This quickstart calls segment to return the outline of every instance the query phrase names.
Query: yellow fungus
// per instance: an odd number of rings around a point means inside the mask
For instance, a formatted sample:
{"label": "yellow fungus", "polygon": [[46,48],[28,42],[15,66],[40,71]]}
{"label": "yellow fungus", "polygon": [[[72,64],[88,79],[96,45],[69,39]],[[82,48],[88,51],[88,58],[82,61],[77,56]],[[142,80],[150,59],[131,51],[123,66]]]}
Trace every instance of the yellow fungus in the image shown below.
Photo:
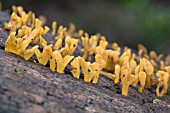
{"label": "yellow fungus", "polygon": [[47,21],[46,17],[42,15],[41,16],[40,14],[39,19],[41,22],[41,26],[45,25]]}
{"label": "yellow fungus", "polygon": [[59,50],[62,44],[62,39],[58,39],[53,47],[54,50]]}
{"label": "yellow fungus", "polygon": [[26,60],[30,59],[31,55],[32,57],[35,52],[37,48],[38,50],[38,45],[36,45],[30,49],[26,50],[24,53],[24,59]]}
{"label": "yellow fungus", "polygon": [[55,35],[56,31],[57,23],[55,20],[52,24],[52,35]]}
{"label": "yellow fungus", "polygon": [[31,27],[34,28],[35,26],[35,15],[36,14],[32,13],[32,22]]}
{"label": "yellow fungus", "polygon": [[14,22],[12,21],[8,22],[10,23],[5,23],[4,27],[5,25],[5,29],[10,30],[12,33],[12,31],[16,31],[16,27]]}
{"label": "yellow fungus", "polygon": [[99,76],[100,72],[100,65],[99,64],[94,62],[95,63],[90,64],[89,66],[89,70],[90,70],[89,74],[90,80],[89,78],[90,82],[92,78],[93,79],[92,83],[96,84],[98,81]]}
{"label": "yellow fungus", "polygon": [[28,15],[27,21],[27,25],[31,26],[32,18],[32,11],[29,11],[27,15]]}
{"label": "yellow fungus", "polygon": [[75,29],[76,29],[75,25],[72,23],[70,23],[69,26],[68,32],[69,32],[71,36],[75,33]]}
{"label": "yellow fungus", "polygon": [[50,69],[53,71],[57,71],[55,70],[57,65],[56,62],[54,55],[54,53],[51,53],[49,60],[50,62]]}
{"label": "yellow fungus", "polygon": [[22,16],[23,8],[22,6],[18,6],[17,8],[16,6],[17,11],[20,16]]}
{"label": "yellow fungus", "polygon": [[43,47],[47,46],[47,41],[43,38],[40,36],[40,48],[45,48]]}
{"label": "yellow fungus", "polygon": [[[75,25],[71,23],[68,31],[66,27],[60,26],[59,27],[56,34],[57,24],[55,21],[52,24],[52,35],[58,35],[55,38],[56,42],[55,42],[54,46],[52,41],[50,46],[43,36],[50,30],[47,26],[42,27],[45,21],[46,21],[44,17],[36,18],[34,13],[30,11],[27,14],[20,5],[19,7],[14,6],[12,8],[13,12],[11,15],[10,21],[4,24],[5,29],[9,30],[9,35],[6,41],[5,51],[13,53],[18,55],[28,61],[35,53],[37,59],[40,64],[45,65],[49,63],[51,70],[56,72],[63,73],[67,65],[71,65],[71,69],[70,71],[75,78],[79,78],[81,70],[83,74],[85,82],[91,82],[96,84],[98,81],[100,73],[101,74],[113,80],[115,84],[122,83],[122,95],[128,96],[129,85],[130,86],[136,87],[137,84],[140,83],[140,87],[138,90],[141,94],[144,88],[151,88],[152,85],[157,85],[156,92],[156,96],[162,96],[167,93],[168,89],[170,86],[170,55],[167,56],[165,62],[162,54],[157,55],[155,51],[151,51],[148,56],[148,51],[143,45],[139,44],[138,47],[138,56],[128,47],[124,47],[123,52],[116,42],[112,44],[112,49],[107,49],[108,43],[105,37],[100,34],[92,35],[89,39],[89,34],[80,29],[77,33]],[[81,42],[83,46],[83,57],[79,56],[74,58],[72,55],[76,49],[79,42],[79,38],[81,38]],[[40,53],[39,45],[42,50]],[[92,62],[94,58],[95,55],[95,60],[96,61]],[[85,60],[88,58],[88,61]]]}
{"label": "yellow fungus", "polygon": [[[159,77],[159,81],[160,80],[157,86],[156,91],[157,96],[161,96],[160,97],[167,93],[168,87],[169,78],[169,74],[167,72],[163,71],[159,71],[155,74]],[[159,91],[161,86],[164,86],[161,92]]]}
{"label": "yellow fungus", "polygon": [[16,37],[15,36],[16,32],[11,32],[10,35],[9,35],[7,40],[6,43],[5,51],[10,52],[17,54],[19,54],[19,51],[17,46]]}
{"label": "yellow fungus", "polygon": [[138,91],[138,92],[142,93],[143,90],[145,85],[146,77],[146,73],[142,71],[140,71],[139,74],[140,87]]}
{"label": "yellow fungus", "polygon": [[38,48],[37,50],[36,48],[35,53],[39,63],[43,65],[46,65],[48,61],[48,59],[46,55],[46,52],[43,48],[43,52],[41,54]]}
{"label": "yellow fungus", "polygon": [[142,53],[147,54],[148,53],[146,47],[145,49],[144,45],[140,44],[138,44],[138,50],[144,52]]}
{"label": "yellow fungus", "polygon": [[63,58],[60,52],[58,51],[54,51],[53,53],[56,61],[57,63],[57,72],[62,73],[63,73],[65,68],[68,64],[74,57],[75,56],[72,56],[68,55]]}
{"label": "yellow fungus", "polygon": [[134,73],[134,71],[137,66],[137,64],[135,60],[133,59],[130,60],[130,65],[133,71]]}
{"label": "yellow fungus", "polygon": [[84,51],[83,58],[86,59],[88,54],[89,42],[89,38],[87,37],[82,37],[81,40],[82,38],[82,43],[84,47]]}
{"label": "yellow fungus", "polygon": [[65,43],[69,44],[67,45],[70,46],[71,46],[71,37],[69,36],[68,35],[65,39]]}
{"label": "yellow fungus", "polygon": [[166,57],[165,64],[166,65],[170,65],[170,54]]}
{"label": "yellow fungus", "polygon": [[115,41],[112,45],[112,48],[117,51],[120,51],[121,49]]}
{"label": "yellow fungus", "polygon": [[120,71],[120,65],[117,64],[115,67],[115,78],[114,83],[117,84],[119,83]]}
{"label": "yellow fungus", "polygon": [[14,4],[12,7],[12,11],[16,13],[17,13],[17,8]]}
{"label": "yellow fungus", "polygon": [[88,79],[90,79],[89,75],[88,68],[90,64],[90,62],[87,62],[83,59],[85,58],[80,57],[82,58],[79,59],[82,71],[84,75],[84,81],[86,82],[90,82],[90,80]]}
{"label": "yellow fungus", "polygon": [[25,25],[26,25],[27,19],[28,19],[28,15],[23,11],[21,16],[22,20],[22,24]]}
{"label": "yellow fungus", "polygon": [[16,13],[14,11],[11,16],[11,21],[16,22],[18,17]]}
{"label": "yellow fungus", "polygon": [[152,60],[153,59],[155,61],[157,61],[158,57],[157,59],[157,55],[155,51],[151,51],[149,54]]}
{"label": "yellow fungus", "polygon": [[127,73],[127,69],[123,69],[125,70],[122,70],[121,75],[122,89],[122,95],[127,96],[128,96],[128,89],[130,84],[130,80],[129,82],[128,79],[127,75],[128,77]]}
{"label": "yellow fungus", "polygon": [[49,27],[45,26],[44,29],[43,36],[45,34],[50,30]]}
{"label": "yellow fungus", "polygon": [[73,54],[73,53],[75,50],[78,44],[78,39],[73,39],[73,37],[71,40],[71,44],[69,50],[69,55]]}
{"label": "yellow fungus", "polygon": [[103,47],[105,50],[107,48],[108,42],[106,41],[101,40],[99,46]]}
{"label": "yellow fungus", "polygon": [[160,54],[157,58],[158,62],[163,58],[163,54]]}
{"label": "yellow fungus", "polygon": [[78,33],[78,36],[81,37],[83,36],[84,32],[81,28]]}
{"label": "yellow fungus", "polygon": [[102,71],[99,73],[113,80],[115,79],[115,75],[114,74]]}
{"label": "yellow fungus", "polygon": [[92,55],[95,51],[98,41],[97,37],[94,35],[95,36],[91,36],[91,38],[89,40],[89,55]]}
{"label": "yellow fungus", "polygon": [[160,69],[163,70],[165,69],[165,65],[163,61],[158,62],[160,63]]}
{"label": "yellow fungus", "polygon": [[71,71],[73,75],[75,78],[79,78],[80,76],[80,57],[78,57],[74,58],[74,59],[71,63],[72,70]]}
{"label": "yellow fungus", "polygon": [[168,73],[170,76],[170,66],[166,66],[165,69]]}

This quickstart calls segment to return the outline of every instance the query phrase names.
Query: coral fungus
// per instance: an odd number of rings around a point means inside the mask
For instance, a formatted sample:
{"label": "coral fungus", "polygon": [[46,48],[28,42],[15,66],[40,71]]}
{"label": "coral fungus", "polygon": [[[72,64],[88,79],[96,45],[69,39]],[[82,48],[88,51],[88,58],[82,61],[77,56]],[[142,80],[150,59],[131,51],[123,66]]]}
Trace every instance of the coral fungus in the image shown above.
{"label": "coral fungus", "polygon": [[[122,48],[115,42],[113,43],[111,48],[109,50],[108,47],[109,43],[107,42],[105,37],[100,35],[94,35],[90,36],[82,30],[76,31],[74,24],[70,24],[69,30],[65,27],[61,26],[57,27],[57,22],[54,21],[52,24],[52,30],[51,34],[54,38],[55,42],[49,43],[45,38],[45,36],[50,29],[50,28],[46,26],[42,26],[46,20],[36,18],[34,13],[30,11],[27,14],[20,5],[19,7],[14,6],[12,8],[13,12],[10,21],[4,25],[4,28],[9,31],[9,35],[6,41],[5,51],[13,53],[18,55],[22,57],[26,60],[28,60],[35,54],[37,60],[39,64],[44,65],[49,64],[51,70],[60,73],[64,73],[67,66],[72,68],[68,68],[72,74],[75,78],[79,79],[81,74],[84,76],[84,81],[87,82],[97,83],[100,75],[108,77],[109,79],[113,80],[114,84],[121,84],[122,88],[122,95],[128,96],[128,92],[129,86],[135,87],[138,85],[140,86],[138,92],[142,93],[145,88],[151,89],[153,85],[157,85],[156,92],[156,96],[162,96],[167,93],[170,86],[170,55],[166,57],[166,61],[162,60],[163,54],[158,55],[153,51],[148,52],[146,48],[141,44],[138,45],[138,54],[132,52],[132,51],[129,47]],[[76,50],[81,54],[73,54]]]}

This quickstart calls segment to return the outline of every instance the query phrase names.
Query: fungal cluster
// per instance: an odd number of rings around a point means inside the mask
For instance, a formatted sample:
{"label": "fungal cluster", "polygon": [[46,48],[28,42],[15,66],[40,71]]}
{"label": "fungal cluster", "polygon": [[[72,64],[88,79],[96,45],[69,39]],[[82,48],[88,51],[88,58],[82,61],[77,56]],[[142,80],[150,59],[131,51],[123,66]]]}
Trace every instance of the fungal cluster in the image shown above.
{"label": "fungal cluster", "polygon": [[[87,82],[97,83],[100,75],[105,76],[112,80],[114,84],[120,83],[122,87],[122,95],[128,96],[128,90],[129,86],[135,87],[140,86],[138,90],[139,93],[142,93],[143,89],[146,88],[150,89],[153,85],[157,85],[156,91],[156,95],[160,97],[167,93],[168,89],[170,86],[170,55],[166,57],[164,61],[162,60],[163,56],[162,54],[158,55],[153,51],[148,52],[144,46],[140,44],[138,46],[138,53],[134,53],[129,47],[120,48],[117,43],[113,43],[111,48],[109,48],[105,37],[98,34],[91,36],[87,33],[82,30],[76,32],[74,24],[70,24],[70,27],[68,28],[61,26],[57,27],[57,23],[55,22],[52,23],[52,30],[51,34],[54,38],[55,42],[48,43],[45,37],[48,31],[50,34],[50,28],[46,26],[43,26],[45,19],[41,18],[36,18],[34,13],[30,11],[26,13],[21,6],[12,6],[12,13],[10,21],[4,25],[5,29],[9,31],[9,35],[6,42],[5,51],[13,53],[18,55],[26,60],[28,60],[35,55],[38,63],[42,65],[47,65],[48,63],[51,70],[60,73],[64,73],[66,66],[70,64],[71,68],[70,71],[75,78],[79,79],[81,74],[84,76],[84,81]],[[79,45],[81,45],[81,50],[77,50],[83,55],[77,56],[74,53]]]}

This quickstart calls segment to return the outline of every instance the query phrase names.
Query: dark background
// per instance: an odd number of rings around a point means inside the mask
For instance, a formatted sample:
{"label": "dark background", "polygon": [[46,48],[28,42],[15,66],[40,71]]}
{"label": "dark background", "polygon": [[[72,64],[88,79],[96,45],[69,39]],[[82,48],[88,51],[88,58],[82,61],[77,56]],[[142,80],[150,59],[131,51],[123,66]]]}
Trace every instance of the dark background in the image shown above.
{"label": "dark background", "polygon": [[23,6],[26,11],[31,10],[35,12],[37,16],[42,15],[46,16],[47,20],[47,25],[51,26],[52,21],[57,20],[58,24],[62,24],[66,26],[71,22],[75,24],[78,29],[82,28],[83,29],[91,34],[94,34],[99,32],[106,36],[109,41],[112,42],[116,41],[121,45],[126,45],[132,48],[137,48],[137,44],[140,43],[144,44],[149,50],[155,50],[159,53],[165,53],[166,55],[170,53],[170,0],[1,0],[2,4],[2,9],[4,10],[11,9],[11,5],[19,5]]}

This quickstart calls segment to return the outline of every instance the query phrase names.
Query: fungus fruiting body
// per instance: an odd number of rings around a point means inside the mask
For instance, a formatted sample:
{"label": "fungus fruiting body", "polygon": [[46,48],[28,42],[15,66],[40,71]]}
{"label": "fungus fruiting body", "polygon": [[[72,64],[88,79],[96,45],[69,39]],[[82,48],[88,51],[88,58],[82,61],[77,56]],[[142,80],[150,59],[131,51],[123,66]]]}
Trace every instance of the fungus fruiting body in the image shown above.
{"label": "fungus fruiting body", "polygon": [[[112,80],[114,84],[121,84],[122,88],[122,95],[128,96],[128,90],[130,86],[133,87],[140,86],[138,92],[142,93],[145,88],[151,89],[153,85],[157,85],[156,92],[156,96],[161,96],[166,95],[170,86],[170,55],[167,56],[165,60],[162,60],[163,54],[157,55],[155,51],[148,52],[146,48],[141,44],[138,45],[138,54],[132,52],[132,51],[129,47],[121,48],[115,41],[112,45],[112,49],[108,49],[109,42],[108,44],[105,37],[98,34],[90,36],[89,34],[85,32],[81,29],[76,32],[75,24],[70,24],[70,27],[68,29],[62,25],[57,28],[57,22],[54,21],[52,24],[52,30],[51,34],[54,38],[54,42],[48,41],[45,37],[50,28],[46,26],[43,27],[45,20],[42,16],[41,19],[36,18],[34,13],[30,11],[26,13],[21,6],[18,7],[14,6],[12,8],[13,13],[12,13],[10,21],[4,24],[4,28],[9,31],[9,35],[7,41],[6,39],[5,51],[13,53],[18,55],[28,61],[35,53],[36,59],[40,65],[45,65],[49,64],[50,69],[55,72],[64,73],[66,68],[71,70],[70,71],[74,78],[79,79],[82,73],[85,82],[91,82],[95,84],[99,82],[99,76],[102,75],[107,77]],[[75,51],[80,53],[78,57]]]}

